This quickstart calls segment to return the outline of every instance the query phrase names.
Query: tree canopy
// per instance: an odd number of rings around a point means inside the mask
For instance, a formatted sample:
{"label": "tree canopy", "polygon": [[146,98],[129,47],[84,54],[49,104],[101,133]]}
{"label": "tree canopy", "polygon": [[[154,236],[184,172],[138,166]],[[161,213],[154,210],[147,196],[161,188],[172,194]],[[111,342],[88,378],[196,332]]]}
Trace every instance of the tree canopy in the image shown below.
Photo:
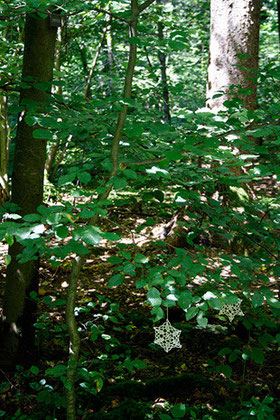
{"label": "tree canopy", "polygon": [[280,250],[279,173],[279,9],[273,1],[170,0],[80,1],[47,0],[9,1],[1,0],[0,136],[0,228],[1,254],[0,283],[3,289],[0,299],[1,322],[0,329],[0,417],[15,419],[209,419],[276,419],[280,409],[278,398],[279,388],[279,254]]}

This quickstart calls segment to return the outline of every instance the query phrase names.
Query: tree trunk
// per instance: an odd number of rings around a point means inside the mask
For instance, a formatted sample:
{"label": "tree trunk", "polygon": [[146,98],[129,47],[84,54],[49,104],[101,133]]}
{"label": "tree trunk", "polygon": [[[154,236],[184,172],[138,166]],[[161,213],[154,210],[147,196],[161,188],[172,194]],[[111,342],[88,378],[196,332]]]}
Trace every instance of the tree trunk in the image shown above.
{"label": "tree trunk", "polygon": [[9,199],[8,171],[9,149],[9,124],[7,114],[7,97],[4,92],[0,92],[0,206]]}
{"label": "tree trunk", "polygon": [[[207,106],[212,109],[217,110],[222,109],[225,101],[236,95],[243,101],[245,106],[248,110],[255,109],[257,102],[256,94],[257,90],[257,83],[259,35],[261,0],[211,0],[211,7],[210,49],[208,67],[207,96]],[[222,96],[214,98],[212,97],[218,92],[223,90]],[[233,85],[238,87],[238,89],[228,89]]]}
{"label": "tree trunk", "polygon": [[84,95],[84,99],[86,100],[91,98],[91,94],[90,87],[94,72],[95,68],[96,68],[97,62],[99,56],[105,39],[107,30],[110,24],[110,19],[107,19],[107,22],[104,28],[103,27],[102,35],[101,39],[99,43],[95,54],[93,60],[89,74],[88,78],[87,79],[86,87]]}
{"label": "tree trunk", "polygon": [[277,15],[278,25],[278,29],[279,45],[280,43],[280,0],[277,0]]}
{"label": "tree trunk", "polygon": [[[56,158],[57,152],[60,145],[60,141],[58,138],[56,142],[51,144],[47,157],[45,165],[45,171],[47,176],[49,176]],[[56,51],[55,60],[55,70],[60,73],[61,68],[62,50],[63,44],[62,29],[63,28],[59,27],[57,33]],[[59,85],[54,88],[54,93],[61,96],[62,94],[62,87],[63,86]],[[57,76],[56,80],[59,81],[61,80],[61,76]]]}
{"label": "tree trunk", "polygon": [[[171,121],[170,107],[169,98],[169,94],[167,82],[166,65],[166,55],[162,52],[159,53],[159,58],[161,73],[162,90],[163,106],[163,110],[165,118],[165,119],[169,124]],[[158,35],[160,40],[164,40],[163,30],[163,26],[162,22],[158,22]]]}
{"label": "tree trunk", "polygon": [[[39,114],[47,108],[50,97],[51,83],[53,75],[53,69],[55,48],[56,28],[50,26],[49,17],[43,19],[38,16],[28,15],[25,24],[25,36],[22,81],[29,84],[30,88],[21,90],[20,102],[24,109],[20,114],[15,143],[15,149],[14,166],[12,178],[12,202],[19,206],[21,215],[24,215],[37,212],[37,208],[42,202],[44,169],[46,153],[46,140],[33,138],[33,131],[39,126],[26,124],[26,116]],[[4,303],[4,319],[6,326],[6,333],[4,339],[5,357],[13,361],[17,353],[23,349],[31,350],[34,340],[33,324],[36,306],[29,297],[29,292],[38,288],[38,262],[30,261],[21,265],[17,259],[17,255],[22,252],[22,245],[16,242],[10,248],[9,252],[12,258],[7,270]],[[47,91],[40,88],[36,83],[46,83],[50,83]]]}

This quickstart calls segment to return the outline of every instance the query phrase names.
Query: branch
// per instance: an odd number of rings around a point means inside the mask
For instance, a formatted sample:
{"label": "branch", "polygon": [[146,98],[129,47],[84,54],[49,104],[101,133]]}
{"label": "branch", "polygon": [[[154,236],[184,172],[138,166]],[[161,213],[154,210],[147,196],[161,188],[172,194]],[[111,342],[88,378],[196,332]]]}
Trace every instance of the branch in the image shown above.
{"label": "branch", "polygon": [[156,1],[154,0],[148,0],[144,1],[144,3],[138,7],[138,11],[139,15],[141,13],[153,3]]}
{"label": "branch", "polygon": [[111,19],[109,19],[106,25],[103,29],[102,37],[100,41],[95,55],[93,60],[90,72],[88,78],[84,95],[84,98],[86,101],[89,95],[90,86],[93,75],[97,62],[103,43],[105,39],[106,33],[110,24]]}
{"label": "branch", "polygon": [[95,7],[94,8],[90,9],[101,13],[103,13],[115,18],[116,19],[120,20],[128,24],[129,24],[129,20],[126,19],[109,11],[99,8]]}
{"label": "branch", "polygon": [[165,160],[167,158],[165,157],[161,157],[163,158],[152,159],[140,161],[131,162],[125,163],[125,165],[132,166],[136,166],[147,165],[157,163],[159,163]]}

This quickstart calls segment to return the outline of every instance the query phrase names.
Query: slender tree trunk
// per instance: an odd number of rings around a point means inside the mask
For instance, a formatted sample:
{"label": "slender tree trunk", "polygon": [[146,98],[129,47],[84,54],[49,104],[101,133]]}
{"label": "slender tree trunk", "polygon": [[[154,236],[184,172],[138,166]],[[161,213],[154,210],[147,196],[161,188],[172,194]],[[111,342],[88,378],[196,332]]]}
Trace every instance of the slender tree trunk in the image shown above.
{"label": "slender tree trunk", "polygon": [[[26,116],[32,114],[38,114],[47,109],[50,98],[50,93],[53,70],[55,48],[56,28],[50,26],[48,17],[44,19],[38,16],[27,15],[25,26],[25,35],[22,80],[29,84],[31,88],[21,90],[20,102],[24,108],[26,103],[35,105],[27,107],[20,113],[15,143],[15,149],[14,166],[12,178],[12,202],[19,206],[21,215],[35,213],[43,198],[43,182],[46,151],[46,141],[42,139],[33,139],[33,132],[38,126],[30,126],[25,121]],[[7,270],[4,303],[4,318],[8,331],[5,337],[5,344],[6,356],[13,360],[19,350],[32,349],[34,336],[33,326],[35,310],[35,305],[29,297],[29,292],[38,288],[38,261],[32,261],[22,264],[18,262],[17,257],[22,251],[22,245],[16,242],[10,247],[9,252],[12,258]],[[49,91],[44,91],[38,89],[32,81],[49,83]],[[20,343],[18,332],[22,333]]]}
{"label": "slender tree trunk", "polygon": [[[75,383],[76,371],[79,358],[80,344],[80,340],[75,318],[74,310],[75,306],[76,294],[80,272],[86,256],[76,256],[72,265],[69,281],[66,304],[66,322],[69,335],[69,352],[67,372],[67,379],[70,386],[66,391],[66,404],[67,420],[76,420],[75,395]],[[127,104],[122,109],[119,114],[111,149],[112,169],[108,179],[109,180],[116,176],[119,168],[118,158],[119,152],[119,145],[122,135],[122,131],[125,123],[127,112]],[[123,93],[123,98],[130,98],[131,96],[137,49],[136,44],[130,44],[128,62]],[[140,13],[147,7],[152,4],[154,0],[145,1],[140,7],[137,0],[131,0],[131,17],[129,27],[129,37],[137,37],[137,21]],[[106,191],[98,197],[99,201],[107,198],[112,190],[112,185],[108,185]],[[96,226],[99,220],[99,216],[95,215],[90,219],[89,224]]]}
{"label": "slender tree trunk", "polygon": [[278,25],[278,29],[279,45],[280,43],[280,0],[277,0],[277,13]]}
{"label": "slender tree trunk", "polygon": [[112,72],[113,68],[113,51],[112,34],[111,21],[110,19],[109,24],[106,34],[106,40],[108,57],[109,67],[109,71]]}
{"label": "slender tree trunk", "polygon": [[[217,110],[223,108],[223,102],[235,95],[242,99],[247,109],[255,109],[257,102],[256,91],[257,93],[257,83],[259,35],[261,0],[211,0],[211,13],[210,46],[208,69],[207,94],[207,106],[212,109]],[[219,97],[213,98],[213,95],[220,91],[226,92]],[[231,86],[239,86],[238,92],[236,88],[230,89]]]}
{"label": "slender tree trunk", "polygon": [[0,207],[3,202],[7,201],[9,198],[8,170],[9,152],[9,147],[10,143],[9,138],[9,125],[7,113],[7,97],[3,91],[3,94],[0,90]]}
{"label": "slender tree trunk", "polygon": [[67,139],[63,149],[60,154],[55,166],[49,177],[50,181],[52,182],[56,174],[60,164],[62,161],[65,155],[70,142],[71,142],[73,136],[71,134]]}
{"label": "slender tree trunk", "polygon": [[88,77],[85,91],[84,96],[85,100],[86,100],[91,97],[90,87],[94,72],[97,62],[99,56],[105,39],[107,30],[110,24],[110,19],[108,19],[106,24],[102,32],[102,36],[97,48],[96,52],[94,56],[90,72]]}
{"label": "slender tree trunk", "polygon": [[[46,161],[45,166],[45,172],[47,176],[49,175],[54,164],[58,149],[60,144],[60,140],[58,138],[57,141],[51,144]],[[57,33],[56,51],[55,60],[55,70],[60,73],[61,67],[62,52],[63,44],[62,27],[59,27]],[[59,85],[55,87],[54,92],[58,95],[62,96],[62,87],[63,86]],[[61,77],[59,75],[55,80],[60,81]]]}
{"label": "slender tree trunk", "polygon": [[[171,121],[170,107],[169,98],[169,93],[167,81],[166,66],[166,56],[164,53],[160,52],[159,54],[159,58],[161,73],[162,90],[163,104],[163,109],[165,118],[168,123],[172,122]],[[162,22],[158,22],[158,35],[160,40],[164,40],[163,30],[163,26]]]}

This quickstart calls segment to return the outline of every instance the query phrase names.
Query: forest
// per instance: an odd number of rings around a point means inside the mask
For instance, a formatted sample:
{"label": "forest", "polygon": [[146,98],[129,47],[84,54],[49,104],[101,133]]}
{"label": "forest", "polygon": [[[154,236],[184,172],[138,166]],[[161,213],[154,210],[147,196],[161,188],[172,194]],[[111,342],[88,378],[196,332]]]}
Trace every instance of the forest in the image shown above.
{"label": "forest", "polygon": [[280,196],[280,62],[280,0],[0,0],[0,388],[0,418],[15,420],[170,420],[177,419],[200,420],[277,420],[280,416]]}

